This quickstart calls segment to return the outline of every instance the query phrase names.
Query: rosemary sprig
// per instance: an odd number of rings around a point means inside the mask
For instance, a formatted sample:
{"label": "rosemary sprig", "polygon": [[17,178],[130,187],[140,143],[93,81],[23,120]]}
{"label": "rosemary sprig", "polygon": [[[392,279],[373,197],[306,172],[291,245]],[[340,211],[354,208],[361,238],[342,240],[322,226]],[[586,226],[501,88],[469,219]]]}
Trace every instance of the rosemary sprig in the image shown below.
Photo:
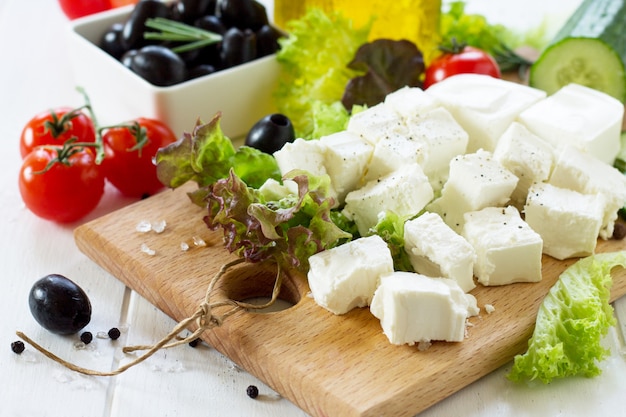
{"label": "rosemary sprig", "polygon": [[178,42],[182,42],[185,44],[171,48],[173,52],[180,53],[202,47],[222,41],[222,36],[216,33],[186,24],[168,19],[158,17],[148,19],[145,24],[147,27],[160,31],[158,32],[148,32],[144,33],[144,38],[150,40],[157,40]]}

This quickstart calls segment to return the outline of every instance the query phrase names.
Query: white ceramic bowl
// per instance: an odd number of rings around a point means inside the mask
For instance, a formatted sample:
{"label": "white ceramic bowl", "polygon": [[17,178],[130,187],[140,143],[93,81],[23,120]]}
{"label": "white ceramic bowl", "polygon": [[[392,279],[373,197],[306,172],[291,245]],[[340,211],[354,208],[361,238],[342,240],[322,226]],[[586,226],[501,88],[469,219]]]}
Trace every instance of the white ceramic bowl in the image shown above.
{"label": "white ceramic bowl", "polygon": [[164,87],[154,86],[128,69],[97,46],[101,36],[112,23],[125,21],[132,10],[131,6],[100,13],[72,21],[69,33],[69,52],[73,65],[76,85],[84,88],[89,97],[101,126],[124,122],[137,117],[157,118],[169,125],[177,136],[192,130],[199,118],[206,123],[218,112],[222,113],[221,125],[224,133],[233,139],[245,135],[252,125],[262,117],[275,111],[272,95],[278,78],[279,67],[273,54],[248,63],[172,86]]}

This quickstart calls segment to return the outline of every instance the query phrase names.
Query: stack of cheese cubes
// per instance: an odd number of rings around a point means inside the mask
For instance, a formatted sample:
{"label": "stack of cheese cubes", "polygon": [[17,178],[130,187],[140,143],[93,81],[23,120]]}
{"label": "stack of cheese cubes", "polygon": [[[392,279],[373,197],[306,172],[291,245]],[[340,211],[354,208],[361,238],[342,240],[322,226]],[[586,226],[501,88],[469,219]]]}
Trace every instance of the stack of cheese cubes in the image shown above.
{"label": "stack of cheese cubes", "polygon": [[[336,206],[355,222],[362,237],[311,257],[308,279],[315,302],[335,314],[343,314],[357,307],[369,307],[392,344],[412,344],[434,340],[463,341],[467,318],[479,311],[470,292],[476,285],[500,285],[541,280],[541,262],[543,253],[559,260],[593,254],[598,238],[611,238],[618,210],[626,204],[626,177],[611,166],[620,148],[620,135],[624,109],[623,104],[603,93],[572,83],[551,96],[530,87],[482,75],[462,74],[447,79],[425,90],[405,87],[387,96],[384,102],[352,116],[346,130],[314,141],[297,140],[274,154],[283,175],[295,168],[330,177]],[[394,272],[391,254],[385,242],[370,231],[387,211],[405,218],[405,248],[415,272]],[[285,183],[284,187],[293,192],[295,184]]]}

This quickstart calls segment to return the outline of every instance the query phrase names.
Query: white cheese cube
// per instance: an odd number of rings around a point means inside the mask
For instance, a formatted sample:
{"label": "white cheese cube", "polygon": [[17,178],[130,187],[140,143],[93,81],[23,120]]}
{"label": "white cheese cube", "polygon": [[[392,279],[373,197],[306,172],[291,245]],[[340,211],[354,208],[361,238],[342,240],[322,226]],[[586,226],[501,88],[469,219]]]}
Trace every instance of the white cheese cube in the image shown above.
{"label": "white cheese cube", "polygon": [[383,102],[352,115],[348,121],[347,130],[360,136],[366,140],[371,144],[374,145],[382,138],[392,133],[407,134],[407,129],[405,124],[400,115],[389,106]]}
{"label": "white cheese cube", "polygon": [[464,292],[468,292],[475,287],[473,276],[473,267],[476,255],[472,246],[461,236],[444,223],[440,216],[434,213],[427,212],[414,219],[405,222],[404,229],[405,250],[409,257],[411,263],[416,272],[431,277],[443,277],[455,280]]}
{"label": "white cheese cube", "polygon": [[503,285],[519,282],[536,282],[541,280],[542,256],[543,243],[541,236],[530,227],[521,217],[517,209],[511,205],[505,208],[488,207],[478,211],[470,212],[465,214],[465,222],[462,234],[474,248],[477,255],[477,259],[474,265],[474,273],[480,283],[486,286]]}
{"label": "white cheese cube", "polygon": [[[291,143],[287,143],[279,150],[272,154],[275,158],[282,176],[284,177],[289,172],[297,169],[306,171],[316,176],[328,175],[327,171],[324,164],[325,146],[318,140],[306,140],[299,138]],[[292,193],[297,194],[298,190],[297,184],[291,180],[286,180],[284,183]],[[337,194],[331,182],[329,196],[335,199],[337,206]]]}
{"label": "white cheese cube", "polygon": [[348,192],[360,187],[364,181],[366,167],[370,160],[374,147],[358,135],[345,131],[337,133],[320,138],[321,143],[324,145],[324,165],[333,185],[334,190],[336,191],[339,205],[342,205]]}
{"label": "white cheese cube", "polygon": [[396,132],[391,132],[379,140],[375,146],[367,168],[365,179],[367,182],[378,179],[396,170],[401,166],[415,164],[423,165],[425,158],[425,145],[422,141],[416,140],[412,137],[403,135]]}
{"label": "white cheese cube", "polygon": [[387,275],[393,271],[393,261],[391,253],[387,245],[378,234],[354,240],[331,249],[320,252],[309,257],[310,268],[307,276],[312,295],[317,304],[337,315],[344,314],[356,307],[364,307],[369,305],[382,275]]}
{"label": "white cheese cube", "polygon": [[608,164],[612,164],[620,148],[620,135],[624,110],[623,104],[611,96],[596,90],[576,84],[569,84],[552,95],[530,107],[520,114],[519,121],[528,127],[530,131],[552,144],[557,150],[566,145],[573,145],[593,155]]}
{"label": "white cheese cube", "polygon": [[553,185],[587,194],[604,194],[606,204],[603,222],[600,232],[600,237],[607,240],[612,236],[615,222],[618,217],[618,210],[626,204],[626,177],[614,167],[603,162],[597,158],[572,146],[565,146],[561,152],[557,160],[552,174],[548,182]]}
{"label": "white cheese cube", "polygon": [[499,140],[494,151],[494,158],[510,171],[518,177],[517,188],[512,192],[511,203],[521,210],[525,203],[529,187],[535,182],[545,181],[549,178],[554,162],[554,152],[551,146],[540,138],[532,133],[523,125],[517,122],[513,122]]}
{"label": "white cheese cube", "polygon": [[370,181],[363,187],[348,194],[345,199],[345,206],[343,212],[347,217],[355,221],[360,234],[364,236],[369,234],[369,230],[378,223],[379,215],[387,211],[391,211],[403,218],[409,218],[418,214],[432,199],[434,195],[428,179],[418,164],[402,166],[397,170],[377,180]]}
{"label": "white cheese cube", "polygon": [[424,160],[421,164],[425,173],[429,177],[434,188],[438,191],[448,178],[449,163],[454,157],[466,153],[469,137],[466,131],[458,124],[449,111],[442,107],[439,107],[424,113],[415,115],[407,119],[407,125],[413,140],[424,143],[426,155]]}
{"label": "white cheese cube", "polygon": [[398,345],[407,344],[411,345],[422,342],[438,341],[459,342],[464,340],[465,336],[467,317],[477,313],[475,297],[464,293],[455,281],[447,278],[432,278],[420,274],[407,272],[395,272],[389,275],[381,277],[381,283],[374,295],[370,308],[373,315],[379,319],[384,333],[392,344]]}
{"label": "white cheese cube", "polygon": [[524,110],[545,97],[546,93],[537,89],[485,75],[471,74],[460,74],[448,78],[429,87],[425,92],[436,98],[443,106],[449,110],[457,121],[469,134],[468,152],[472,152],[481,148],[490,151],[494,150],[498,139],[519,114]]}
{"label": "white cheese cube", "polygon": [[386,95],[384,102],[387,106],[395,111],[405,121],[410,118],[423,113],[434,109],[439,106],[437,100],[432,96],[425,93],[421,88],[406,86]]}
{"label": "white cheese cube", "polygon": [[503,206],[509,201],[510,197],[518,182],[518,178],[495,160],[491,152],[480,150],[474,153],[456,156],[450,163],[449,178],[441,192],[441,197],[436,200],[427,209],[438,213],[451,228],[459,233],[462,228],[465,212],[476,211],[489,206]]}
{"label": "white cheese cube", "polygon": [[592,195],[554,186],[546,183],[536,183],[530,187],[527,202],[525,208],[525,220],[542,238],[544,243],[543,252],[559,260],[575,257],[587,256],[593,254],[596,247],[599,231],[603,221],[605,200],[602,194]]}

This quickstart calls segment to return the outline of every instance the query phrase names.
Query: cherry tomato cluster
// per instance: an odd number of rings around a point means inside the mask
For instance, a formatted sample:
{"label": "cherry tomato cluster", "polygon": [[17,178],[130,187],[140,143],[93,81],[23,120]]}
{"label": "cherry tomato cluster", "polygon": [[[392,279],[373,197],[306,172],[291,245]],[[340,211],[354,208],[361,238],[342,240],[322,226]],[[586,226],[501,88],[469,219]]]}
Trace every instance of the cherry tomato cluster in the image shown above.
{"label": "cherry tomato cluster", "polygon": [[470,46],[460,44],[453,44],[451,48],[442,48],[443,53],[433,60],[426,69],[423,85],[424,89],[453,75],[465,73],[471,73],[487,75],[497,78],[501,78],[501,72],[497,61],[488,53],[480,49]]}
{"label": "cherry tomato cluster", "polygon": [[59,0],[59,5],[66,16],[70,19],[75,19],[114,8],[137,3],[138,0]]}
{"label": "cherry tomato cluster", "polygon": [[99,127],[88,104],[79,108],[61,107],[43,112],[33,117],[25,126],[20,137],[20,150],[23,160],[19,175],[19,189],[26,207],[39,217],[61,223],[69,223],[81,219],[96,207],[104,194],[106,181],[110,182],[124,197],[143,198],[158,192],[163,186],[158,179],[153,159],[158,149],[177,140],[176,136],[167,125],[158,120],[149,118],[139,118],[123,124],[107,127]]}

